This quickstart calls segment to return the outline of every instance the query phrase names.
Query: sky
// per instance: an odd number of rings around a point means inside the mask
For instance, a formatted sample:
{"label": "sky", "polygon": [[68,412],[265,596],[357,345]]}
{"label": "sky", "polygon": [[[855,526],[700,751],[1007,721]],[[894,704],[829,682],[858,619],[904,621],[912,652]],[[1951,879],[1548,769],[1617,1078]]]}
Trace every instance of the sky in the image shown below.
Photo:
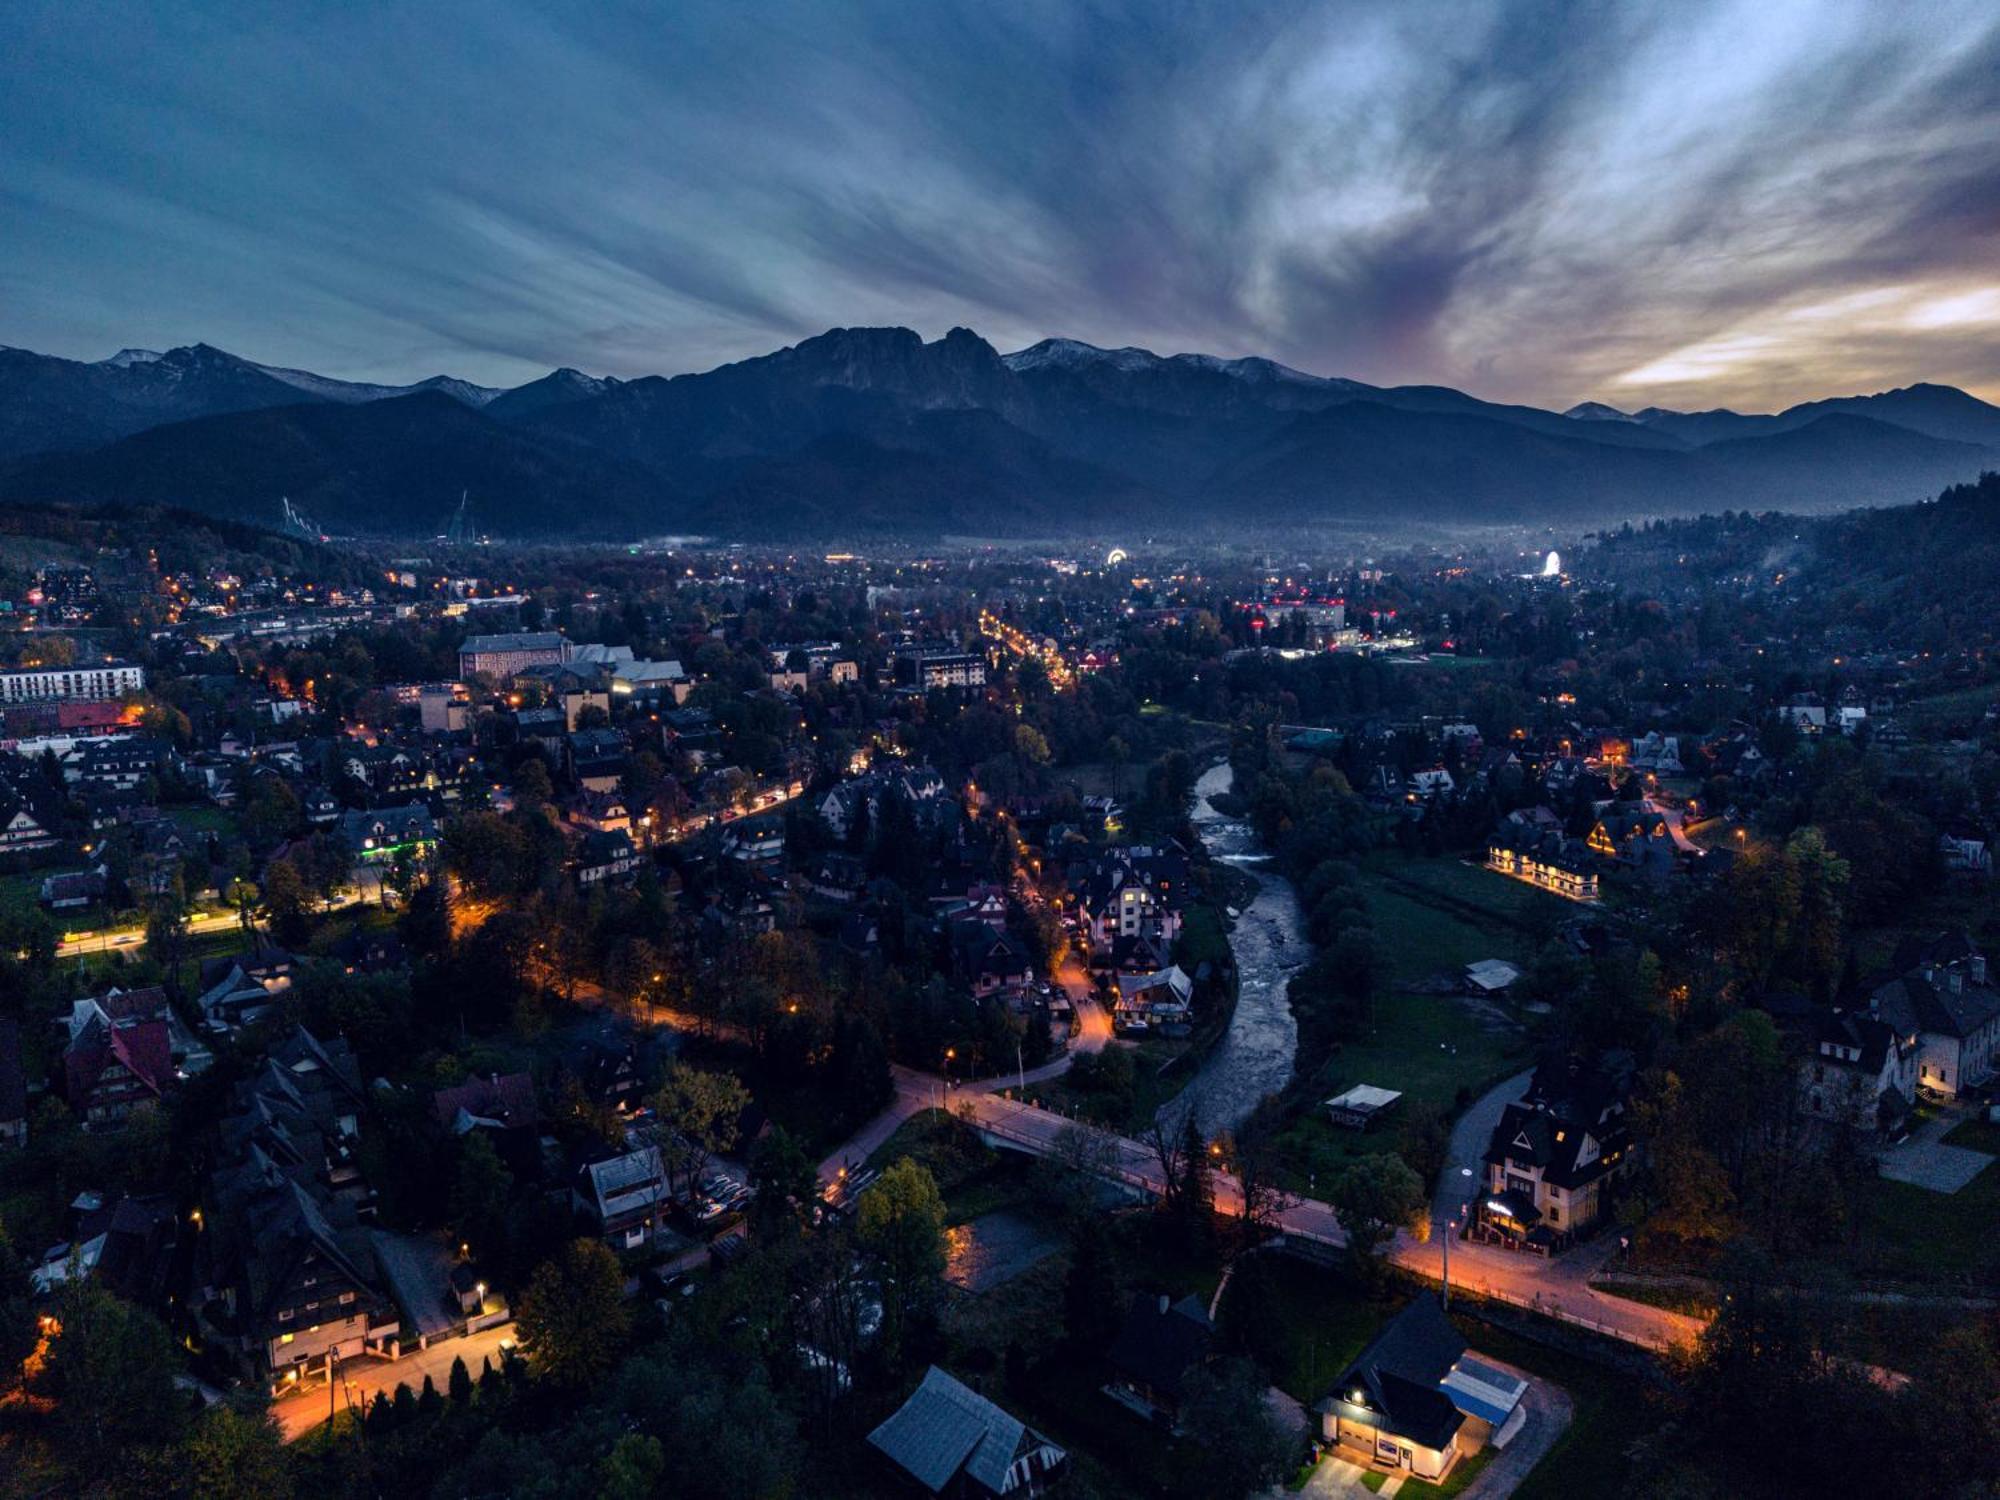
{"label": "sky", "polygon": [[354,379],[409,380],[441,372],[511,385],[563,364],[622,376],[704,369],[842,325],[903,324],[933,338],[962,323],[1007,351],[1053,334],[1169,352],[1266,355],[1309,371],[1382,383],[1447,383],[1495,400],[1756,409],[1934,379],[2000,400],[2000,8],[1990,0],[1674,0],[1669,4],[1368,3],[721,0],[621,3],[10,0],[0,15],[0,342],[80,359],[204,340],[252,358]]}

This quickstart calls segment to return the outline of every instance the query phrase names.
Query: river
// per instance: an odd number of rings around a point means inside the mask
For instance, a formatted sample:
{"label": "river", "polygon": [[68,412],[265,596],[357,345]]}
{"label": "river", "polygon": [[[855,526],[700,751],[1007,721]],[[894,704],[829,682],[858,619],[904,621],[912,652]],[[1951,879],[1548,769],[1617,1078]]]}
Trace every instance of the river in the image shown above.
{"label": "river", "polygon": [[1211,799],[1233,787],[1233,768],[1226,761],[1208,770],[1197,781],[1192,823],[1212,858],[1257,869],[1258,893],[1235,920],[1230,938],[1239,978],[1238,1001],[1226,1034],[1204,1061],[1189,1087],[1162,1108],[1160,1117],[1176,1130],[1190,1106],[1205,1137],[1239,1127],[1265,1096],[1281,1092],[1292,1079],[1298,1032],[1285,991],[1288,977],[1311,956],[1296,895],[1291,883],[1268,867],[1250,825],[1216,810]]}

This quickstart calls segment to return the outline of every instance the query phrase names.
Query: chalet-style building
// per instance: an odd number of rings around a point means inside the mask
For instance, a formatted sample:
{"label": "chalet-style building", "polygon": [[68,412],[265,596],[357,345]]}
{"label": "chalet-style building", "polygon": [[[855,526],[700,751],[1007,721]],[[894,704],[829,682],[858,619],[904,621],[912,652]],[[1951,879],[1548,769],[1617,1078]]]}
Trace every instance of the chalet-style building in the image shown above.
{"label": "chalet-style building", "polygon": [[996,929],[976,919],[962,919],[952,922],[949,933],[953,972],[977,999],[997,994],[1019,994],[1031,984],[1035,973],[1032,958],[1025,944],[1011,932]]}
{"label": "chalet-style building", "polygon": [[1046,1493],[1066,1465],[1066,1451],[933,1365],[905,1404],[869,1434],[868,1441],[917,1491],[954,1500],[993,1500],[994,1496],[1031,1497]]}
{"label": "chalet-style building", "polygon": [[259,1068],[237,1086],[218,1133],[217,1162],[204,1197],[205,1229],[197,1243],[194,1312],[208,1334],[269,1378],[274,1389],[339,1360],[367,1354],[395,1354],[402,1323],[365,1222],[373,1207],[356,1161],[365,1097],[358,1068],[343,1040],[322,1041],[299,1026],[275,1043]]}
{"label": "chalet-style building", "polygon": [[404,853],[421,860],[434,850],[438,842],[438,833],[429,808],[420,802],[401,806],[349,812],[339,820],[340,835],[353,858],[361,863],[388,864]]}
{"label": "chalet-style building", "polygon": [[1577,841],[1564,838],[1559,829],[1543,829],[1504,820],[1488,843],[1487,867],[1572,901],[1595,902],[1600,898],[1598,873],[1587,849]]}
{"label": "chalet-style building", "polygon": [[578,886],[587,891],[601,885],[628,884],[635,878],[644,858],[635,847],[629,835],[622,831],[602,831],[589,833],[579,843],[575,863],[575,876]]}
{"label": "chalet-style building", "polygon": [[227,1029],[257,1021],[293,987],[294,957],[283,949],[265,948],[253,955],[227,956],[202,961],[200,972],[201,991],[196,1002],[204,1021],[212,1028]]}
{"label": "chalet-style building", "polygon": [[672,1198],[662,1153],[655,1147],[643,1146],[581,1166],[572,1184],[572,1200],[578,1212],[588,1220],[597,1234],[614,1249],[636,1249],[648,1243],[656,1229],[663,1227]]}
{"label": "chalet-style building", "polygon": [[1617,1184],[1632,1170],[1633,1150],[1626,1114],[1632,1081],[1631,1058],[1620,1052],[1586,1066],[1564,1058],[1548,1058],[1538,1068],[1523,1100],[1507,1106],[1491,1137],[1485,1159],[1485,1190],[1477,1199],[1469,1236],[1480,1241],[1547,1255],[1559,1252],[1607,1222]]}
{"label": "chalet-style building", "polygon": [[1498,1432],[1505,1441],[1509,1425],[1521,1425],[1520,1402],[1528,1382],[1471,1355],[1434,1295],[1425,1291],[1388,1322],[1336,1382],[1330,1395],[1318,1404],[1323,1436],[1340,1456],[1378,1471],[1401,1472],[1433,1483],[1444,1478],[1461,1458],[1479,1452]]}
{"label": "chalet-style building", "polygon": [[1138,1293],[1133,1295],[1124,1325],[1105,1357],[1112,1373],[1104,1393],[1143,1416],[1172,1429],[1178,1421],[1186,1377],[1207,1362],[1212,1348],[1214,1327],[1201,1300],[1193,1295],[1174,1303],[1165,1295]]}
{"label": "chalet-style building", "polygon": [[1070,891],[1094,958],[1107,958],[1119,939],[1145,937],[1170,947],[1181,929],[1181,905],[1189,876],[1185,853],[1177,848],[1133,847],[1110,850],[1088,864],[1072,882]]}

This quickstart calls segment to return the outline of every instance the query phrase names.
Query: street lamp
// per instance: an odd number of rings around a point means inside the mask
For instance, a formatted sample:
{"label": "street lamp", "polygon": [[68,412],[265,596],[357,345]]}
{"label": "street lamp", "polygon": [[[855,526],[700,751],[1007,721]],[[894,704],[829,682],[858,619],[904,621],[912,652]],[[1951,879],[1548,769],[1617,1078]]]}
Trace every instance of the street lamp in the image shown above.
{"label": "street lamp", "polygon": [[[1445,1226],[1442,1247],[1443,1262],[1442,1283],[1443,1290],[1442,1303],[1444,1309],[1448,1311],[1450,1294],[1449,1269],[1449,1249],[1451,1241],[1456,1235],[1460,1214],[1465,1206],[1459,1205],[1452,1213]],[[1461,1178],[1470,1179],[1474,1175],[1470,1167],[1462,1167],[1457,1170]]]}

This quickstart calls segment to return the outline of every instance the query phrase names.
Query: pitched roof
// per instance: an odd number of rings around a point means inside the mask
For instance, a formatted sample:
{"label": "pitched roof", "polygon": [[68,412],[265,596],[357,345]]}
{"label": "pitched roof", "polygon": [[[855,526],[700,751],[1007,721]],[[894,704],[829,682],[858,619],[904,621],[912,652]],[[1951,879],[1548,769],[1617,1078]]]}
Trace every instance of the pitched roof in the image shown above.
{"label": "pitched roof", "polygon": [[502,1128],[533,1127],[537,1119],[535,1092],[531,1075],[525,1072],[471,1079],[451,1087],[436,1090],[432,1096],[432,1111],[441,1127],[460,1135],[482,1124],[493,1124]]}
{"label": "pitched roof", "polygon": [[[1463,1422],[1463,1415],[1441,1386],[1467,1348],[1432,1294],[1423,1293],[1388,1322],[1342,1375],[1327,1403],[1367,1409],[1374,1424],[1433,1449],[1442,1448]],[[1365,1399],[1357,1403],[1350,1398],[1358,1393]]]}
{"label": "pitched roof", "polygon": [[926,1489],[939,1494],[960,1472],[992,1494],[1005,1493],[1009,1471],[1024,1447],[1024,1439],[1033,1438],[1035,1446],[1054,1447],[1025,1425],[945,1372],[932,1365],[920,1385],[900,1409],[868,1435],[868,1441]]}
{"label": "pitched roof", "polygon": [[1124,1325],[1106,1356],[1113,1368],[1163,1393],[1177,1395],[1185,1374],[1206,1359],[1214,1328],[1200,1300],[1192,1295],[1166,1307],[1164,1298],[1138,1293],[1133,1296]]}

